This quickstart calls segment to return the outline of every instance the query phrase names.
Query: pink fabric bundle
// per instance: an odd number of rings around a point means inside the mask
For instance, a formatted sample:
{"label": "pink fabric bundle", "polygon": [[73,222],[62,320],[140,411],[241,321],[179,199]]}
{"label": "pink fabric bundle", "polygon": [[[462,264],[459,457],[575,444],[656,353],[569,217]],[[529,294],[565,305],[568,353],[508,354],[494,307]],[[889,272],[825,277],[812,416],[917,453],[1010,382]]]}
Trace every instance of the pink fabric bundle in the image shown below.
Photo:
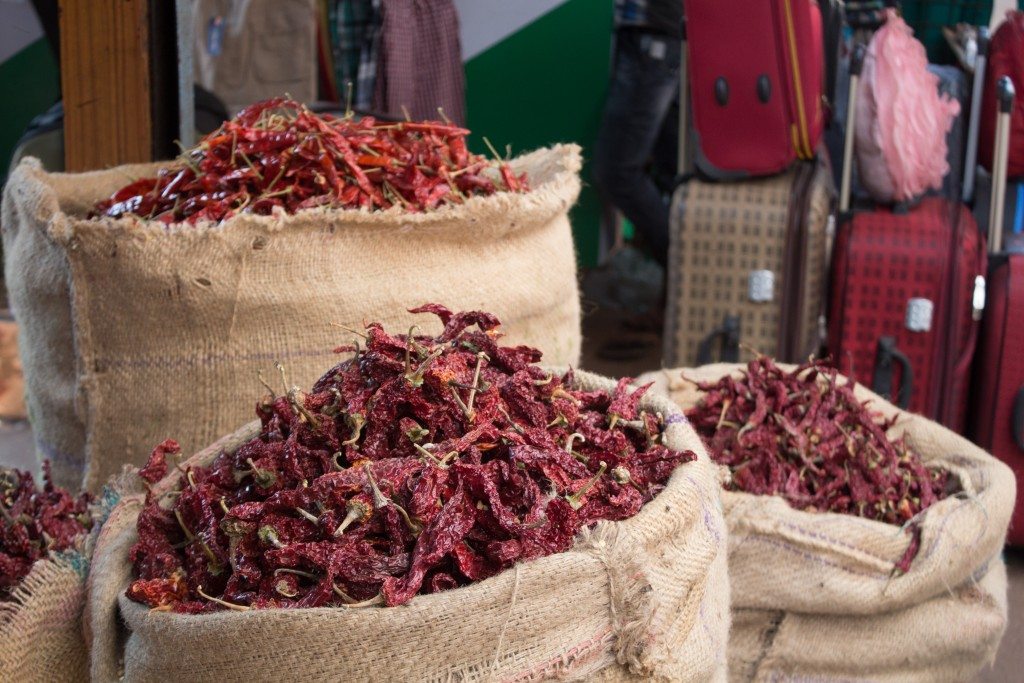
{"label": "pink fabric bundle", "polygon": [[958,101],[938,93],[938,77],[928,71],[925,47],[913,37],[911,29],[893,10],[889,10],[886,23],[877,31],[870,42],[862,73],[856,113],[855,149],[860,181],[875,201],[884,203],[910,200],[933,188],[939,188],[948,170],[946,137],[960,108]]}

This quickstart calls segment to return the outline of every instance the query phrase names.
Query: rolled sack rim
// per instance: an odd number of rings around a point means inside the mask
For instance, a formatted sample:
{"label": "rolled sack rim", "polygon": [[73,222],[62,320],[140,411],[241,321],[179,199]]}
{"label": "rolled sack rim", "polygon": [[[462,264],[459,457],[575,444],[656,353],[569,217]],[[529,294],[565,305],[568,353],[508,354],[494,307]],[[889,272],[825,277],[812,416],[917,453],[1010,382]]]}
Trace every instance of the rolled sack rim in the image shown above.
{"label": "rolled sack rim", "polygon": [[[457,205],[447,205],[433,211],[414,213],[397,206],[382,211],[317,207],[290,214],[279,211],[269,216],[242,213],[220,222],[201,221],[195,225],[182,222],[169,225],[131,217],[90,219],[80,215],[66,213],[60,205],[58,184],[72,182],[76,179],[102,178],[118,171],[123,179],[111,191],[138,178],[153,174],[170,162],[139,164],[77,174],[45,172],[39,159],[25,157],[11,174],[10,185],[29,186],[39,197],[35,218],[54,242],[73,249],[75,238],[100,230],[104,235],[156,239],[170,237],[216,235],[244,228],[272,233],[303,225],[322,229],[342,226],[347,229],[393,230],[399,232],[428,229],[444,232],[455,231],[466,238],[473,238],[473,232],[488,234],[491,225],[507,222],[510,214],[519,218],[500,232],[505,233],[549,222],[573,206],[581,189],[579,174],[582,167],[581,147],[574,143],[560,143],[520,155],[509,162],[515,173],[528,172],[531,188],[528,192],[497,192],[488,196],[474,196]],[[98,202],[110,194],[105,194],[94,198]],[[466,225],[474,225],[474,231],[468,233]]]}
{"label": "rolled sack rim", "polygon": [[[642,551],[649,522],[669,512],[655,503],[665,502],[665,496],[692,496],[691,516],[684,527],[688,533],[709,537],[715,550],[695,575],[689,566],[680,569],[694,575],[686,578],[702,586],[713,568],[714,558],[725,549],[726,530],[717,489],[715,467],[685,417],[672,401],[655,393],[642,397],[640,405],[663,413],[665,420],[665,439],[670,448],[693,451],[698,458],[678,465],[663,489],[634,516],[618,522],[600,520],[593,529],[583,528],[570,550],[525,561],[486,579],[440,593],[414,596],[408,603],[394,607],[329,607],[222,611],[194,615],[152,610],[127,598],[125,592],[131,580],[117,589],[117,611],[131,632],[146,628],[158,632],[187,627],[192,633],[214,633],[258,616],[279,625],[303,625],[309,616],[329,616],[337,620],[358,622],[383,609],[407,619],[425,615],[462,614],[484,602],[506,603],[512,582],[518,582],[519,571],[549,571],[553,568],[572,566],[574,574],[592,577],[594,590],[602,594],[629,594],[635,602],[616,605],[626,598],[610,598],[607,616],[612,629],[590,655],[604,653],[635,670],[657,669],[657,662],[647,662],[652,643],[661,637],[649,629],[660,600],[636,555]],[[182,466],[208,464],[223,451],[233,451],[260,432],[260,420],[254,420],[190,457]],[[116,534],[136,537],[135,521],[143,508],[144,494],[124,475],[119,484],[124,492],[116,506],[127,510],[128,525]],[[614,389],[615,381],[575,369],[573,385],[584,388]],[[181,472],[175,471],[150,488],[156,497],[173,488]],[[519,604],[529,606],[530,596],[519,595]],[[107,543],[117,545],[113,537]],[[690,628],[700,628],[697,621]],[[687,601],[696,597],[689,593]]]}
{"label": "rolled sack rim", "polygon": [[[794,509],[784,498],[722,489],[722,499],[732,549],[748,539],[774,543],[777,552],[788,552],[809,562],[809,553],[821,553],[829,566],[876,582],[878,590],[875,600],[878,611],[907,605],[926,597],[933,597],[980,574],[999,556],[1013,507],[1015,479],[1008,466],[957,434],[924,417],[900,409],[857,382],[856,396],[886,417],[898,418],[887,434],[891,438],[905,435],[927,464],[945,468],[959,480],[962,490],[934,504],[914,517],[921,524],[921,546],[907,574],[893,575],[893,567],[906,551],[911,537],[902,527],[843,513]],[[691,378],[711,382],[727,373],[738,376],[746,364],[719,363],[695,368],[664,370],[645,376],[656,381],[656,387],[663,395],[691,387],[695,397],[703,393],[694,387]],[[950,448],[922,451],[923,430],[938,431]],[[797,366],[779,362],[778,367],[789,372]],[[956,527],[966,532],[955,538],[949,528]],[[734,607],[761,607],[765,604],[750,605],[734,603]],[[721,476],[727,476],[727,467],[718,465]],[[684,415],[691,405],[677,405]],[[849,378],[840,373],[836,378],[843,383]],[[834,605],[827,612],[850,607]],[[948,562],[949,557],[963,558],[957,563]]]}

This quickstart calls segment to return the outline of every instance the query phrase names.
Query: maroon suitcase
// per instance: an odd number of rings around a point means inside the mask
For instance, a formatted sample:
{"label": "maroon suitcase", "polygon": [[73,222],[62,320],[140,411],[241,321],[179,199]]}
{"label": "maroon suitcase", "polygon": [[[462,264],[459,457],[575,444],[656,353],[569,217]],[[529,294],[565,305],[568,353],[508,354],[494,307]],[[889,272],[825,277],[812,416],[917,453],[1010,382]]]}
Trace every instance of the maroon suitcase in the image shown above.
{"label": "maroon suitcase", "polygon": [[[994,137],[993,197],[989,209],[989,241],[992,251],[987,289],[987,299],[975,368],[973,409],[971,420],[971,433],[976,443],[990,452],[1012,468],[1016,475],[1018,491],[1024,490],[1024,353],[1020,350],[1024,339],[1024,253],[1001,252],[1002,215],[1006,185],[1010,120],[1014,91],[1011,80],[1004,78],[998,82],[999,120]],[[1024,500],[1019,495],[1008,534],[1008,543],[1024,545]]]}
{"label": "maroon suitcase", "polygon": [[957,431],[964,431],[971,362],[976,344],[983,297],[986,256],[983,240],[970,211],[962,203],[941,197],[927,197],[910,210],[900,211],[887,207],[849,213],[853,118],[863,49],[859,48],[851,70],[851,89],[840,203],[842,218],[833,257],[828,342],[830,353],[838,369],[903,407],[934,419]]}
{"label": "maroon suitcase", "polygon": [[822,17],[816,0],[767,0],[752,3],[747,0],[687,0],[685,4],[691,106],[695,133],[695,164],[704,174],[718,180],[775,174],[789,167],[796,158],[813,159],[824,127],[823,93],[824,81],[824,51]]}

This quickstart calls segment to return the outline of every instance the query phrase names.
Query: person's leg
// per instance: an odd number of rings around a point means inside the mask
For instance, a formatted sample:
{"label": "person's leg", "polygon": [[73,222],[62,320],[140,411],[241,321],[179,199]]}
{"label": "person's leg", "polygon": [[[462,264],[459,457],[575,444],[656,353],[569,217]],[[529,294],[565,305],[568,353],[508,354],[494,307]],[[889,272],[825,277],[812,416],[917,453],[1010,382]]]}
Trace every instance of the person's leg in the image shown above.
{"label": "person's leg", "polygon": [[679,115],[679,100],[676,96],[672,101],[666,114],[652,151],[651,175],[656,185],[663,194],[671,195],[674,189],[674,184],[678,175]]}
{"label": "person's leg", "polygon": [[594,175],[598,187],[625,215],[643,236],[657,260],[664,265],[667,257],[669,208],[661,192],[646,170],[664,121],[678,90],[679,41],[654,35],[627,31],[618,35],[614,73],[594,153]]}

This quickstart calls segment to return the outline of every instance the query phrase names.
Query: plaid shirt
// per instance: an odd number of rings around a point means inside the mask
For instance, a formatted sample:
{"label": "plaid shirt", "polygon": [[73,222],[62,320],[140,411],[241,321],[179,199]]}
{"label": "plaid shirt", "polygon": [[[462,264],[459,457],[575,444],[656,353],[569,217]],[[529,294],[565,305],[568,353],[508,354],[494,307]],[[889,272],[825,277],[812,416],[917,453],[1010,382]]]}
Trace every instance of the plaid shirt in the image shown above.
{"label": "plaid shirt", "polygon": [[616,27],[636,27],[643,28],[673,36],[681,37],[681,27],[683,12],[683,0],[614,0],[614,17]]}
{"label": "plaid shirt", "polygon": [[381,17],[381,0],[328,0],[328,16],[334,71],[339,97],[343,103],[347,100],[348,82],[353,84],[352,107],[365,110],[371,107],[376,83],[378,54],[380,47]]}

